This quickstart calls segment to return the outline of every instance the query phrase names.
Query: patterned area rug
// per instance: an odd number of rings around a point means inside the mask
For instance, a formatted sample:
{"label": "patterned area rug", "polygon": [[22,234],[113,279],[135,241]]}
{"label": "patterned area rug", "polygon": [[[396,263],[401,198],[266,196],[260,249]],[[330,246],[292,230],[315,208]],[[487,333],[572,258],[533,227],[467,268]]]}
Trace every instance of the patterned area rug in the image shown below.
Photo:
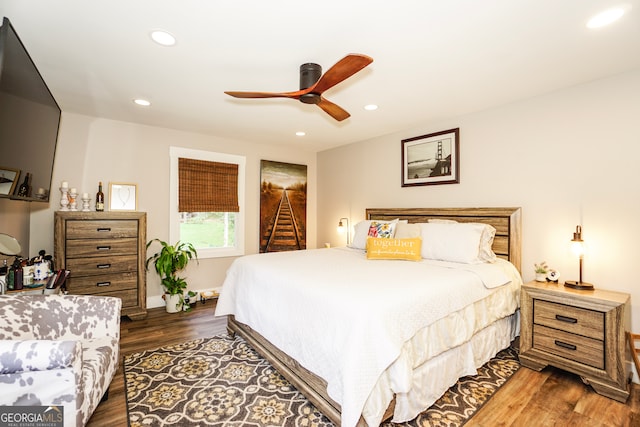
{"label": "patterned area rug", "polygon": [[[218,336],[133,354],[125,357],[125,381],[130,427],[173,426],[282,426],[333,427],[332,423],[240,337],[233,338]],[[429,409],[410,422],[403,424],[385,423],[385,427],[410,426],[461,426],[519,369],[516,349],[507,348],[480,369],[478,375],[461,379]]]}

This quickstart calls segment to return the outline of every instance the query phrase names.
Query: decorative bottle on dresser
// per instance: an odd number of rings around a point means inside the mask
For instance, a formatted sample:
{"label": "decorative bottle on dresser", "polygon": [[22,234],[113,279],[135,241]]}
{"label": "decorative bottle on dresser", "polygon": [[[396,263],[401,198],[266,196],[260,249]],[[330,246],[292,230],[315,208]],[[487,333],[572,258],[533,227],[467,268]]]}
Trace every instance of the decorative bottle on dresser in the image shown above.
{"label": "decorative bottle on dresser", "polygon": [[98,192],[96,194],[96,206],[95,204],[96,211],[100,212],[104,211],[104,194],[102,190],[102,182],[99,182]]}

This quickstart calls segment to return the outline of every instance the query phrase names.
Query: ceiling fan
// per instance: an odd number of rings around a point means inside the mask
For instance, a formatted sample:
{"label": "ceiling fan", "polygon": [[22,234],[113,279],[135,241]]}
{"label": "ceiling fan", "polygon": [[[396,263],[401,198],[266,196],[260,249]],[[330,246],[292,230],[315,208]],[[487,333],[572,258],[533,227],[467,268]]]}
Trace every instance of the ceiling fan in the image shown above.
{"label": "ceiling fan", "polygon": [[300,66],[300,90],[293,92],[249,92],[225,91],[226,94],[238,98],[266,98],[281,97],[295,99],[307,104],[316,104],[323,110],[336,120],[341,121],[351,116],[346,110],[328,100],[322,96],[323,92],[331,88],[350,77],[364,68],[374,60],[370,57],[362,54],[349,54],[332,66],[326,73],[322,74],[322,67],[314,63],[305,63]]}

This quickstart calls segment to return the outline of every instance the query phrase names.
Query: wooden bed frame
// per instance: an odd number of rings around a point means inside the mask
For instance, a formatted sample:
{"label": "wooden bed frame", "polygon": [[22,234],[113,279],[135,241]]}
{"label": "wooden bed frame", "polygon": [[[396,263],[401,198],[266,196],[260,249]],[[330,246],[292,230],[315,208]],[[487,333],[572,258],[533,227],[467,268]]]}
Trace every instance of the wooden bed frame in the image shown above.
{"label": "wooden bed frame", "polygon": [[[454,220],[460,222],[479,222],[489,224],[496,228],[496,234],[492,249],[499,257],[509,260],[521,272],[521,208],[410,208],[406,209],[398,208],[371,208],[366,210],[366,219],[391,220],[397,218],[413,223],[426,222],[430,219],[441,219]],[[328,396],[326,382],[300,365],[297,361],[280,350],[250,327],[235,320],[234,316],[229,316],[227,328],[230,335],[238,334],[244,339],[259,353],[318,409],[334,423],[339,427],[341,416],[341,410],[340,405]],[[393,415],[394,401],[387,410],[383,419],[388,419]],[[367,426],[362,416],[358,425]]]}

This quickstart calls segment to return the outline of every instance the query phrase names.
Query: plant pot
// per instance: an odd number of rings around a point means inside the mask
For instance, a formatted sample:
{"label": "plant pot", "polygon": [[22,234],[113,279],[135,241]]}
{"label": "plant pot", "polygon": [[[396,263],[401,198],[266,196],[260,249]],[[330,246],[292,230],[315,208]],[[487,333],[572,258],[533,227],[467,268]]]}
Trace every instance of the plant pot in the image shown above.
{"label": "plant pot", "polygon": [[171,294],[164,294],[164,297],[166,305],[166,311],[169,313],[175,313],[183,310],[181,302],[181,295],[179,294],[169,295]]}
{"label": "plant pot", "polygon": [[535,278],[536,281],[541,282],[546,282],[546,273],[536,273]]}

